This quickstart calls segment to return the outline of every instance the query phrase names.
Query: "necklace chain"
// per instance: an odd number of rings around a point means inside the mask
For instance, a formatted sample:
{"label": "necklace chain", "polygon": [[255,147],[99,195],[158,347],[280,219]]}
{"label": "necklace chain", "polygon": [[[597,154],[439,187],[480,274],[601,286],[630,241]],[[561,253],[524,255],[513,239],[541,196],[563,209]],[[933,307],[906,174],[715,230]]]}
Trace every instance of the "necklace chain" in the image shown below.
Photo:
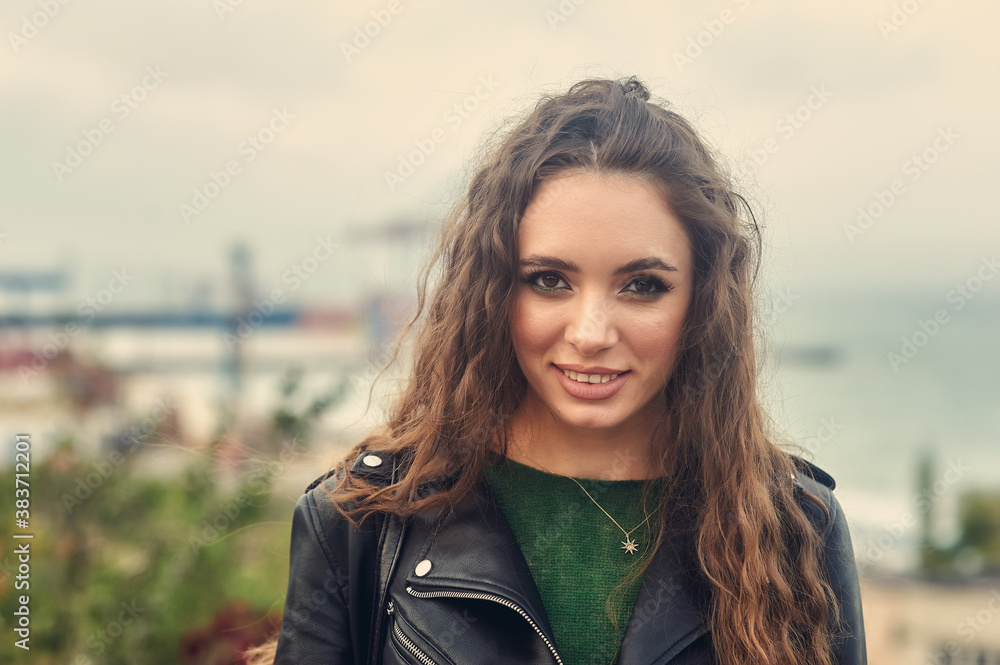
{"label": "necklace chain", "polygon": [[647,523],[652,515],[647,513],[645,520],[631,530],[626,531],[593,497],[580,482],[570,476],[566,476],[580,487],[580,488],[601,511],[625,534],[626,540],[622,541],[622,548],[626,553],[631,554],[635,553],[638,549],[636,541],[632,540],[630,537],[633,532]]}
{"label": "necklace chain", "polygon": [[[631,530],[627,531],[611,516],[575,478],[568,475],[563,477],[568,478],[578,485],[587,496],[601,511],[606,516],[622,531],[626,539],[625,541],[620,541],[622,545],[621,549],[628,554],[633,554],[638,551],[638,543],[630,538],[631,534],[648,522],[652,514],[647,514],[645,519],[638,525]],[[546,470],[535,462],[535,467],[553,475],[561,475]]]}

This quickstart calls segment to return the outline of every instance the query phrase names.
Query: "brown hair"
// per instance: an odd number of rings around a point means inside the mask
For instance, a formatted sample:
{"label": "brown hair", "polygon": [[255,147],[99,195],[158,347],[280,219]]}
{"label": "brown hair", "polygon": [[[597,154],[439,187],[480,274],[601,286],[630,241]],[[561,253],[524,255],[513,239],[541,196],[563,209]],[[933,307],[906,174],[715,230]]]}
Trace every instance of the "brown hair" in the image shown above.
{"label": "brown hair", "polygon": [[[518,283],[518,222],[539,183],[571,169],[601,174],[635,175],[662,187],[671,209],[683,223],[692,245],[694,289],[675,370],[663,389],[667,410],[650,445],[661,474],[670,478],[670,490],[662,499],[662,526],[657,546],[681,533],[696,553],[701,575],[711,590],[710,613],[713,646],[718,663],[830,664],[831,617],[837,616],[836,602],[822,571],[820,538],[794,496],[792,459],[771,442],[756,392],[753,292],[760,256],[760,233],[750,206],[735,190],[691,124],[663,104],[651,102],[647,88],[634,77],[626,80],[583,80],[565,94],[543,98],[513,130],[493,140],[462,199],[452,214],[419,289],[418,312],[407,331],[419,322],[413,370],[385,426],[361,441],[340,465],[344,475],[335,497],[353,520],[379,510],[408,514],[455,503],[473,491],[492,450],[506,451],[508,419],[523,397],[526,381],[515,358],[509,324]],[[380,489],[349,473],[349,465],[361,450],[371,448],[399,452],[408,460],[408,471],[399,483]],[[453,481],[434,494],[417,490],[446,477]],[[436,266],[438,282],[428,307],[424,293]],[[273,642],[261,655],[273,654]]]}

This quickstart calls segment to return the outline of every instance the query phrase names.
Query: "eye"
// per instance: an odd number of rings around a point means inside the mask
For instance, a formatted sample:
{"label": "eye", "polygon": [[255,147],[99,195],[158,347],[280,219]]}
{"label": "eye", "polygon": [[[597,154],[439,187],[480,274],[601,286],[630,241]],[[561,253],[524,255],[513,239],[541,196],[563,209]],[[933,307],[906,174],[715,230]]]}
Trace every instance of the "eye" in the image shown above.
{"label": "eye", "polygon": [[673,289],[657,278],[652,276],[639,276],[632,280],[623,291],[634,293],[639,296],[649,298],[656,297],[664,293],[668,292]]}
{"label": "eye", "polygon": [[536,290],[542,292],[549,292],[557,290],[567,289],[568,285],[559,274],[552,272],[539,271],[527,275],[523,280]]}

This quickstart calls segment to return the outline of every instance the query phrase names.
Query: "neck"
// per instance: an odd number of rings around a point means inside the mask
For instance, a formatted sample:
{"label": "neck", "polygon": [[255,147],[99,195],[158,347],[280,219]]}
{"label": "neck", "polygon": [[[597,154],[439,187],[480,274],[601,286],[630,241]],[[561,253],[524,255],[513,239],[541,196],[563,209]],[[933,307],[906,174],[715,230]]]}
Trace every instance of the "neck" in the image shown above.
{"label": "neck", "polygon": [[651,441],[656,421],[653,417],[639,418],[614,428],[593,429],[567,426],[555,419],[549,411],[526,401],[515,413],[512,419],[508,444],[507,456],[515,461],[550,473],[580,478],[590,478],[606,480],[638,480],[656,477],[660,472],[651,462]]}

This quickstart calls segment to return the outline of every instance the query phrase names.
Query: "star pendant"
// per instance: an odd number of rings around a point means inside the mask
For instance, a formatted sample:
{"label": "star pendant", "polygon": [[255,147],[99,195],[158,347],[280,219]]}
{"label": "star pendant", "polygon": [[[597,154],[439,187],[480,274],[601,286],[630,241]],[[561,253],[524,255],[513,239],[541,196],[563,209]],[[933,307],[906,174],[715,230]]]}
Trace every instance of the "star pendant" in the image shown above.
{"label": "star pendant", "polygon": [[621,549],[625,550],[626,553],[630,554],[634,554],[638,549],[636,542],[631,540],[627,534],[626,537],[626,541],[621,541],[623,545]]}

